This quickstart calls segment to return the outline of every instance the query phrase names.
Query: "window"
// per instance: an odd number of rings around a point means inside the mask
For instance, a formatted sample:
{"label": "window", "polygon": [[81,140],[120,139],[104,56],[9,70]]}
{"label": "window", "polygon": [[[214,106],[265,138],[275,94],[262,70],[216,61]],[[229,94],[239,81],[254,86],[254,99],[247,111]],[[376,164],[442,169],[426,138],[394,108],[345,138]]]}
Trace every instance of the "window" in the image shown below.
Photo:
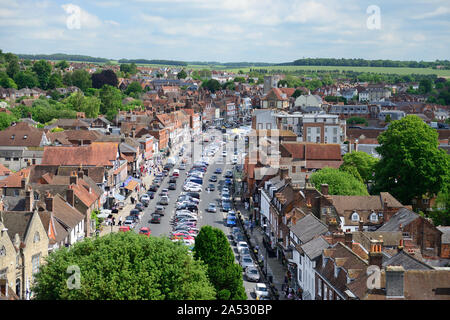
{"label": "window", "polygon": [[318,279],[318,288],[317,292],[318,296],[321,296],[322,292],[322,281],[319,277]]}
{"label": "window", "polygon": [[294,166],[292,166],[292,173],[296,173],[296,167]]}
{"label": "window", "polygon": [[6,249],[3,245],[0,249],[0,256],[6,256]]}
{"label": "window", "polygon": [[32,257],[32,270],[33,274],[37,273],[39,271],[40,261],[40,253],[33,256]]}
{"label": "window", "polygon": [[19,158],[16,157],[12,159],[15,161],[19,161]]}
{"label": "window", "polygon": [[337,143],[337,137],[333,137],[333,143]]}
{"label": "window", "polygon": [[351,220],[354,221],[359,221],[359,215],[355,212],[354,211],[351,217]]}
{"label": "window", "polygon": [[271,128],[271,124],[269,123],[266,124],[266,129],[270,130]]}
{"label": "window", "polygon": [[6,161],[11,161],[11,158],[10,157],[6,157],[5,160]]}
{"label": "window", "polygon": [[299,282],[302,282],[302,271],[300,268],[298,271],[298,278]]}
{"label": "window", "polygon": [[378,220],[378,216],[374,211],[372,214],[371,212],[370,218],[371,222],[377,222]]}
{"label": "window", "polygon": [[328,293],[328,289],[326,285],[324,285],[324,297],[323,295],[324,300],[327,300]]}
{"label": "window", "polygon": [[34,236],[34,243],[36,243],[40,241],[40,237],[39,232],[36,232]]}

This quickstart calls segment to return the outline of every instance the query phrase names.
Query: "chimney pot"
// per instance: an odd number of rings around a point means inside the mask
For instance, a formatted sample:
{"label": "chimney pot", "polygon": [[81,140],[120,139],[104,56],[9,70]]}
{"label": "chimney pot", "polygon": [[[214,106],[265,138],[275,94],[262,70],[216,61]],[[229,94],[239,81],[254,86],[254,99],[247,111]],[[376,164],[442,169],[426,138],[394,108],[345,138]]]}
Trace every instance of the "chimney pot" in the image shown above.
{"label": "chimney pot", "polygon": [[329,185],[327,184],[321,184],[321,193],[324,195],[328,195],[329,189]]}

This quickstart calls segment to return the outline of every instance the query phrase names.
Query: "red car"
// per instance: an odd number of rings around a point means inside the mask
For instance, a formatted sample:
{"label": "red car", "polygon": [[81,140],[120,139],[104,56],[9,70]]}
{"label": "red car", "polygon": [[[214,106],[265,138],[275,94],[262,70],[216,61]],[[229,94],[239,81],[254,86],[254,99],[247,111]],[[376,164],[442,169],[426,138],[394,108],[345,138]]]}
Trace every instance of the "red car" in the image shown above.
{"label": "red car", "polygon": [[132,229],[128,226],[122,226],[120,227],[119,228],[119,232],[126,232],[131,230]]}
{"label": "red car", "polygon": [[177,233],[172,235],[172,239],[176,239],[181,240],[179,239],[195,240],[195,238],[191,236],[186,236],[185,234],[181,233]]}
{"label": "red car", "polygon": [[151,232],[149,228],[147,227],[142,227],[139,232],[139,234],[143,234],[149,236],[150,236]]}

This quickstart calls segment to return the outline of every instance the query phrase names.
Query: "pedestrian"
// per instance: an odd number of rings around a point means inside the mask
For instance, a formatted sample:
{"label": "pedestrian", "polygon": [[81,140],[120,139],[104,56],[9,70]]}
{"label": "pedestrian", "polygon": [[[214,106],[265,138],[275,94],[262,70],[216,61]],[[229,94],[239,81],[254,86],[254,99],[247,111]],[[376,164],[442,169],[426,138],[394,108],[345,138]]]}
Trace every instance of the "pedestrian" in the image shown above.
{"label": "pedestrian", "polygon": [[250,226],[251,234],[253,234],[254,225],[253,221]]}
{"label": "pedestrian", "polygon": [[119,220],[118,225],[121,226],[122,226],[122,216],[119,216]]}
{"label": "pedestrian", "polygon": [[112,225],[115,226],[115,217],[113,217],[112,220]]}

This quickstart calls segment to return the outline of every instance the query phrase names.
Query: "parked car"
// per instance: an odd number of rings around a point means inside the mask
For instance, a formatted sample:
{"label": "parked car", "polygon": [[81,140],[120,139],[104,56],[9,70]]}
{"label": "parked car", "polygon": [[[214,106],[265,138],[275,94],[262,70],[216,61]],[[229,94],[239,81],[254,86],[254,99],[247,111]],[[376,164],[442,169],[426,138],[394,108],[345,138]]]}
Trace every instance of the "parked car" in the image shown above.
{"label": "parked car", "polygon": [[177,182],[177,178],[175,177],[171,177],[169,180],[169,184],[172,183],[176,183]]}
{"label": "parked car", "polygon": [[222,168],[219,167],[215,169],[214,173],[217,174],[222,174]]}
{"label": "parked car", "polygon": [[210,203],[207,209],[208,212],[213,212],[213,213],[217,212],[216,204],[214,203]]}
{"label": "parked car", "polygon": [[230,227],[236,226],[236,218],[234,217],[227,217],[226,222],[227,226]]}
{"label": "parked car", "polygon": [[210,182],[217,182],[217,176],[216,175],[212,175],[209,179]]}
{"label": "parked car", "polygon": [[122,224],[125,226],[129,226],[130,228],[134,228],[136,221],[136,220],[134,216],[127,216],[125,219],[124,223]]}
{"label": "parked car", "polygon": [[215,191],[215,187],[214,184],[209,184],[207,188],[207,191]]}
{"label": "parked car", "polygon": [[225,173],[225,178],[233,178],[233,172],[231,170],[227,170],[226,175]]}
{"label": "parked car", "polygon": [[153,191],[147,191],[147,193],[146,193],[149,197],[150,199],[154,199],[155,192]]}
{"label": "parked car", "polygon": [[199,199],[200,199],[200,193],[196,192],[187,192],[186,195],[187,195],[194,198]]}
{"label": "parked car", "polygon": [[146,207],[148,206],[150,202],[150,198],[148,194],[143,194],[140,199],[141,203]]}
{"label": "parked car", "polygon": [[145,208],[145,206],[141,203],[136,203],[135,208],[136,209],[142,212]]}
{"label": "parked car", "polygon": [[149,237],[151,233],[151,230],[147,227],[143,227],[139,230],[139,234],[141,234],[145,235]]}
{"label": "parked car", "polygon": [[239,256],[246,255],[251,255],[250,250],[249,248],[241,248],[241,250],[239,252]]}
{"label": "parked car", "polygon": [[140,211],[136,209],[132,209],[131,211],[130,209],[130,214],[128,215],[132,216],[136,216],[137,218],[138,219],[139,219],[141,214],[140,215]]}
{"label": "parked car", "polygon": [[259,300],[264,297],[269,297],[270,295],[269,291],[266,285],[267,284],[261,283],[257,283],[254,289],[254,292],[256,296],[256,299]]}
{"label": "parked car", "polygon": [[161,223],[161,215],[157,214],[152,214],[152,217],[150,222],[153,223]]}
{"label": "parked car", "polygon": [[241,250],[244,248],[249,248],[247,243],[244,241],[239,241],[236,246],[239,254],[241,254]]}
{"label": "parked car", "polygon": [[176,184],[174,183],[170,183],[168,189],[171,190],[176,190]]}
{"label": "parked car", "polygon": [[183,163],[182,162],[179,166],[179,170],[185,170],[186,169],[186,165]]}
{"label": "parked car", "polygon": [[196,204],[192,203],[183,203],[177,207],[177,210],[188,210],[192,212],[198,212],[198,206]]}
{"label": "parked car", "polygon": [[167,196],[162,196],[158,202],[158,204],[163,205],[168,205],[169,203],[169,197]]}
{"label": "parked car", "polygon": [[124,232],[131,231],[131,230],[130,226],[120,226],[119,228],[119,232]]}
{"label": "parked car", "polygon": [[196,192],[198,192],[202,191],[202,188],[200,186],[196,186],[189,185],[185,186],[183,188],[184,191]]}
{"label": "parked car", "polygon": [[174,177],[178,177],[179,175],[179,170],[178,169],[174,169],[172,175]]}
{"label": "parked car", "polygon": [[257,268],[255,267],[250,266],[245,269],[245,276],[247,280],[247,281],[251,281],[258,282],[260,279],[260,275]]}
{"label": "parked car", "polygon": [[238,243],[242,241],[245,241],[245,238],[243,234],[241,233],[237,234],[233,239],[233,242],[236,246],[237,244]]}
{"label": "parked car", "polygon": [[161,205],[157,205],[155,209],[155,212],[153,213],[158,214],[164,216],[165,208],[165,207]]}
{"label": "parked car", "polygon": [[253,260],[250,255],[244,255],[240,257],[239,262],[241,266],[244,270],[248,267],[255,267]]}
{"label": "parked car", "polygon": [[229,201],[222,201],[222,210],[226,212],[230,210],[231,210],[231,202]]}
{"label": "parked car", "polygon": [[157,184],[153,184],[149,187],[149,191],[156,192],[157,192],[159,186]]}

